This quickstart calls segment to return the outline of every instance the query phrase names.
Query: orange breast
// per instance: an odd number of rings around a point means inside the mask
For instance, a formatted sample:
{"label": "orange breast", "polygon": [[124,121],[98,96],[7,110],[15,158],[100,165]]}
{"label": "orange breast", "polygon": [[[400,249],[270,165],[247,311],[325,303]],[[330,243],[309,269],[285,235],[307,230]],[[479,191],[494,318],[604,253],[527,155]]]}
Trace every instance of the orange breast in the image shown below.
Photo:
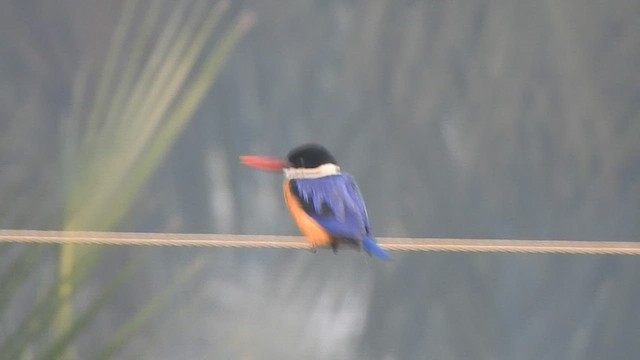
{"label": "orange breast", "polygon": [[331,246],[332,241],[332,236],[305,212],[297,197],[290,191],[290,180],[285,180],[283,187],[285,200],[288,208],[295,222],[302,233],[314,248]]}

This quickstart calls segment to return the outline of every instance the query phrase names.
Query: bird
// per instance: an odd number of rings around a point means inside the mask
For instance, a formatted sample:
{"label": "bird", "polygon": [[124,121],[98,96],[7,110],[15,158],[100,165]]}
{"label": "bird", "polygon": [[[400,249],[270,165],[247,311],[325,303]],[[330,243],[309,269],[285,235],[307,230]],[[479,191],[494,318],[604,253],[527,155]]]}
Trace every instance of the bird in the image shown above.
{"label": "bird", "polygon": [[294,148],[288,154],[286,160],[275,157],[248,155],[239,157],[243,165],[263,171],[283,172],[285,178],[283,188],[285,202],[297,226],[309,243],[313,252],[317,249],[331,247],[335,254],[339,246],[346,245],[357,250],[362,250],[371,255],[387,261],[392,257],[379,246],[372,232],[365,204],[357,183],[351,175],[341,170],[332,154],[324,146],[314,143],[307,143]]}

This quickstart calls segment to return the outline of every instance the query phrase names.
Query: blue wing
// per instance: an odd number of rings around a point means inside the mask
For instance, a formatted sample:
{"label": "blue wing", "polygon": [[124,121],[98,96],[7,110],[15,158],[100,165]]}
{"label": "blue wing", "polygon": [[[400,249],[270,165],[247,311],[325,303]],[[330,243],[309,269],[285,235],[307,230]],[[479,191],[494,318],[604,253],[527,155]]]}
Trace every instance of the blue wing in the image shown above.
{"label": "blue wing", "polygon": [[377,245],[371,233],[371,229],[365,204],[359,189],[353,177],[345,172],[341,174],[314,179],[298,179],[291,182],[293,194],[298,197],[305,211],[317,222],[333,236],[360,244],[369,253],[388,260],[389,255]]}

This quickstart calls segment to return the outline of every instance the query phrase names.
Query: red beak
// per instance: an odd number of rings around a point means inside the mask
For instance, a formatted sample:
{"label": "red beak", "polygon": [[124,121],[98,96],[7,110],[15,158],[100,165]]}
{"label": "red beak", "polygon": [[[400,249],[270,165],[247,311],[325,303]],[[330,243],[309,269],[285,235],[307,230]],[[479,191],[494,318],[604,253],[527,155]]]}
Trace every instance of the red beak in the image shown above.
{"label": "red beak", "polygon": [[270,171],[274,172],[281,171],[287,166],[286,162],[278,158],[272,157],[249,155],[239,157],[243,165],[264,171]]}

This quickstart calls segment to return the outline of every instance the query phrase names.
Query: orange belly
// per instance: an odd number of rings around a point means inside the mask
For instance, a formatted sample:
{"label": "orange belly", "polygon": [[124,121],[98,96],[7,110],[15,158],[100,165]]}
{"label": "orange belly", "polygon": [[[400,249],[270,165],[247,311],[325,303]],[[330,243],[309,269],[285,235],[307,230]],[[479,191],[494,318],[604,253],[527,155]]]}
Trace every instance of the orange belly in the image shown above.
{"label": "orange belly", "polygon": [[313,248],[324,247],[329,247],[332,243],[332,236],[305,212],[297,197],[290,191],[290,180],[285,180],[283,187],[285,200],[288,208],[295,222],[302,233],[310,243]]}

